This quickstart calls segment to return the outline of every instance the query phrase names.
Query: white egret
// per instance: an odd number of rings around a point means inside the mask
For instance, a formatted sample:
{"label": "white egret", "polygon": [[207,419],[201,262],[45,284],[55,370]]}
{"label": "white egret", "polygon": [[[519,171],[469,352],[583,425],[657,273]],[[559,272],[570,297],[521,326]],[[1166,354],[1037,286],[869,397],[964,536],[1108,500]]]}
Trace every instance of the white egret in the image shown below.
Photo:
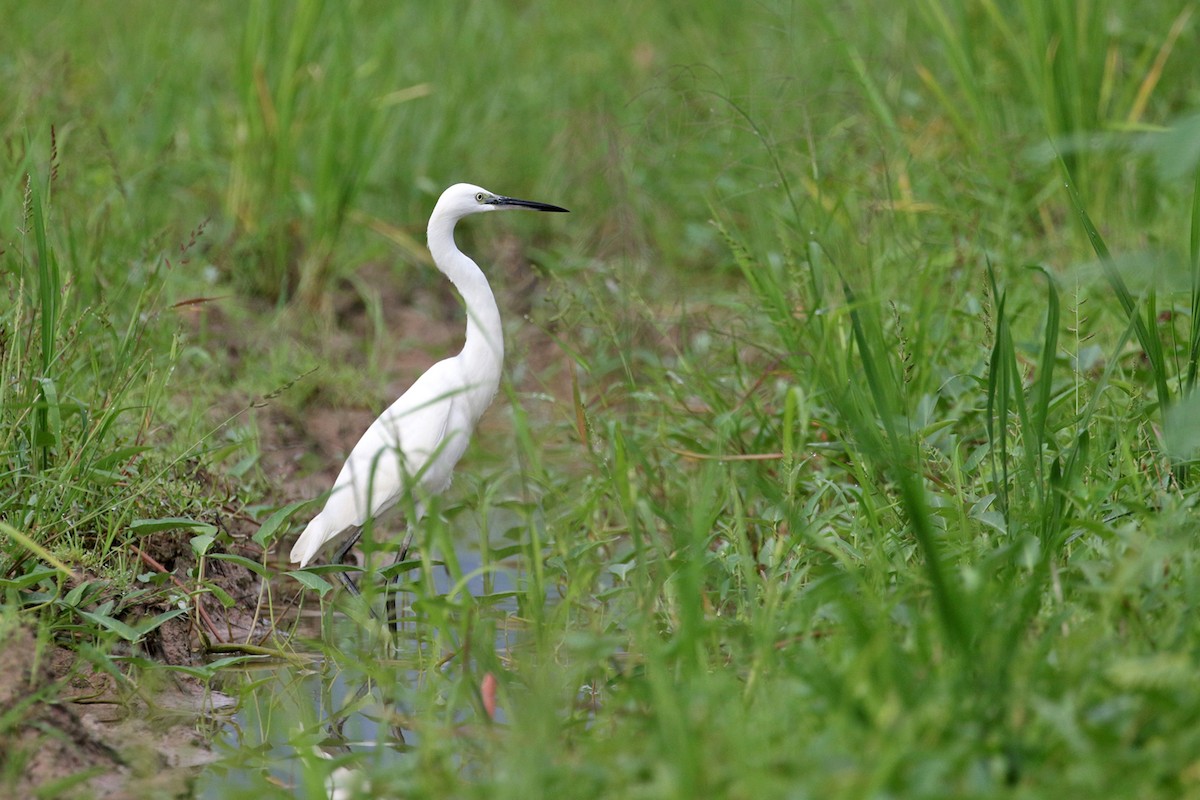
{"label": "white egret", "polygon": [[[424,499],[445,490],[451,481],[452,470],[464,452],[478,420],[490,404],[498,388],[504,351],[500,314],[487,279],[476,263],[456,247],[453,234],[456,223],[467,215],[503,209],[530,209],[549,212],[567,212],[558,206],[497,195],[478,186],[460,183],[447,188],[438,199],[427,226],[428,245],[436,267],[454,284],[465,304],[467,316],[465,343],[460,353],[435,364],[370,425],[349,455],[336,480],[324,508],[308,524],[292,548],[289,558],[303,569],[329,541],[343,539],[333,559],[339,565],[361,536],[364,525],[393,507],[407,493],[411,493],[416,514],[408,523],[406,535],[395,562],[405,560],[412,541],[414,528],[425,512]],[[348,589],[357,595],[359,590],[348,573],[340,573]]]}

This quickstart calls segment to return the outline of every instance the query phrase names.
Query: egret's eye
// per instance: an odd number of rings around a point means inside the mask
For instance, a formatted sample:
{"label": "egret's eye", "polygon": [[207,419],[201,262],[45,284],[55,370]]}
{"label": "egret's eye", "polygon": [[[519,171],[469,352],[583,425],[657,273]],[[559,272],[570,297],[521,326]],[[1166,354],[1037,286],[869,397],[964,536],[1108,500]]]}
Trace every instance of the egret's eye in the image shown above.
{"label": "egret's eye", "polygon": [[480,192],[475,195],[475,199],[481,204],[485,202],[487,198],[487,194]]}

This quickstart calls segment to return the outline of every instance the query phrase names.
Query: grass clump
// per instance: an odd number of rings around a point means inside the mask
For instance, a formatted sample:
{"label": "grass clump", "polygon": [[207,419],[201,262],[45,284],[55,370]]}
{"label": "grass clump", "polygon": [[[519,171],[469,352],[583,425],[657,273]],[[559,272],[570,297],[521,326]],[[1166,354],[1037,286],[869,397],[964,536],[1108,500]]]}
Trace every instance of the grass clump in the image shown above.
{"label": "grass clump", "polygon": [[[4,316],[3,378],[5,389],[3,437],[4,474],[8,487],[2,512],[10,524],[37,531],[42,544],[101,563],[138,492],[126,492],[130,472],[150,445],[141,438],[163,396],[157,373],[173,367],[168,353],[153,353],[141,343],[147,329],[139,317],[154,300],[153,267],[137,300],[118,317],[71,278],[79,266],[62,259],[48,232],[52,221],[48,174],[26,172],[23,213],[30,228],[7,254],[5,278],[12,300]],[[146,475],[147,484],[157,476]]]}

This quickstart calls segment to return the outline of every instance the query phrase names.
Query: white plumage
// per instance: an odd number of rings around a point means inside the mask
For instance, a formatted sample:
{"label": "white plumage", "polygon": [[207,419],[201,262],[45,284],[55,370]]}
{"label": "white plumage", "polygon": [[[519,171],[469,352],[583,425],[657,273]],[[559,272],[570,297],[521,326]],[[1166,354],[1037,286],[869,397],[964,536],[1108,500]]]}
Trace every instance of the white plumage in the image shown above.
{"label": "white plumage", "polygon": [[[499,384],[504,351],[500,314],[486,277],[475,262],[456,248],[453,236],[455,224],[466,215],[507,208],[527,208],[543,211],[566,212],[560,207],[496,195],[472,184],[456,184],[445,190],[437,202],[428,224],[428,243],[435,265],[452,281],[462,297],[467,310],[466,340],[461,352],[432,366],[368,428],[343,465],[322,511],[309,522],[292,549],[290,559],[305,568],[326,544],[338,538],[344,540],[334,559],[339,562],[361,534],[363,524],[392,508],[407,493],[412,493],[418,518],[412,521],[397,560],[404,557],[411,542],[413,525],[424,512],[422,498],[444,491],[480,417],[492,401]],[[341,573],[349,588],[358,591],[347,574]]]}
{"label": "white plumage", "polygon": [[[444,491],[450,483],[452,471],[465,449],[476,422],[495,394],[499,379],[488,380],[473,394],[462,380],[463,369],[458,356],[439,362],[422,376],[370,426],[353,449],[339,473],[324,509],[311,520],[291,551],[291,560],[304,568],[330,540],[364,524],[369,517],[382,515],[398,502],[405,490],[436,494]],[[477,397],[477,410],[471,409],[470,393]]]}

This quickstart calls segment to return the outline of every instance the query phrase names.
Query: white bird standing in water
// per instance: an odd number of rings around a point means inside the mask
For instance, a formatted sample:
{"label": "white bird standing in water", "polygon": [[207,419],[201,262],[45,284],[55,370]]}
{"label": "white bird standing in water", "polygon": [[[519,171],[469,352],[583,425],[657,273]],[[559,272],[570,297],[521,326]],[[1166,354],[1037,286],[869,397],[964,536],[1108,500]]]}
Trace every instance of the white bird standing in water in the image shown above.
{"label": "white bird standing in water", "polygon": [[[333,560],[340,564],[362,535],[363,526],[391,508],[407,493],[412,492],[417,518],[410,521],[396,563],[404,560],[411,545],[415,523],[424,515],[423,498],[445,491],[451,480],[453,468],[465,451],[474,428],[498,390],[504,351],[500,314],[487,279],[476,263],[456,247],[453,234],[456,223],[467,215],[503,209],[530,209],[549,212],[567,212],[559,206],[501,196],[470,184],[455,184],[442,193],[428,222],[428,245],[436,267],[457,287],[467,309],[465,346],[458,354],[434,364],[368,428],[343,465],[324,508],[309,523],[291,550],[290,559],[303,569],[328,542],[345,537]],[[360,593],[352,578],[345,572],[340,575],[353,594]]]}

